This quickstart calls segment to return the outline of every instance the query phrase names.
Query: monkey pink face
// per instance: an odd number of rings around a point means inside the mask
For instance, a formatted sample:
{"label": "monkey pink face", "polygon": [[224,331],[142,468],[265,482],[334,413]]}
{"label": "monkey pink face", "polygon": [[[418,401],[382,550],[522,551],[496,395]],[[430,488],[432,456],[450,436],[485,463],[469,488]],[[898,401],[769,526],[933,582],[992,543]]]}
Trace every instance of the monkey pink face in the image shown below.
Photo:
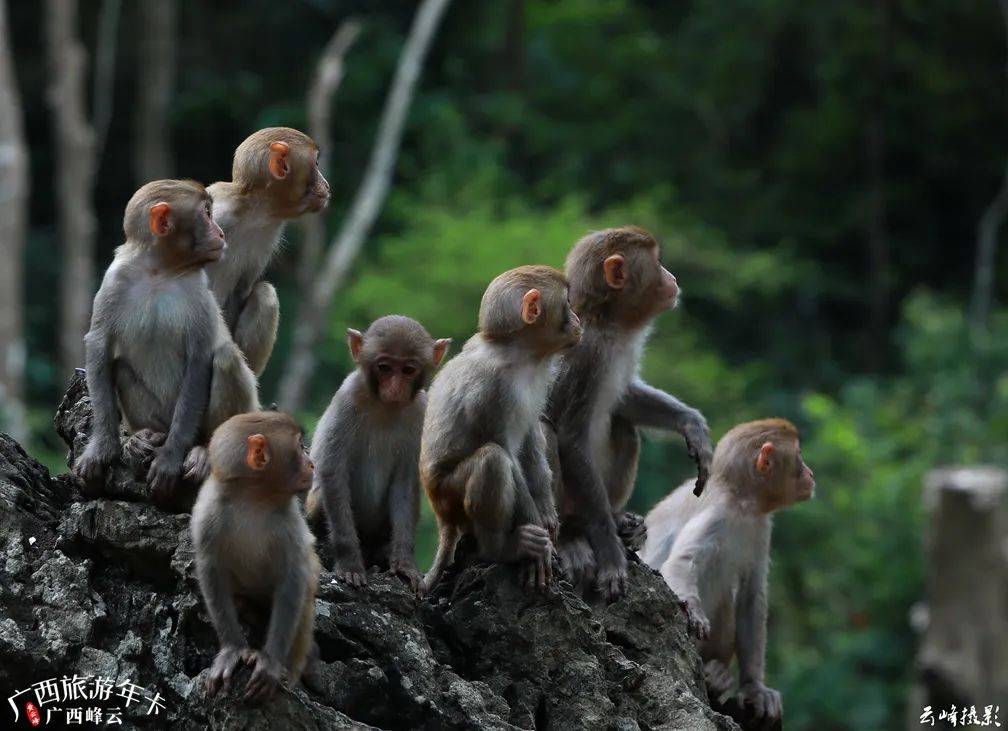
{"label": "monkey pink face", "polygon": [[404,405],[412,401],[421,384],[422,369],[419,363],[412,359],[398,358],[386,355],[381,355],[372,366],[371,381],[376,387],[377,394],[382,402],[388,404],[400,404]]}
{"label": "monkey pink face", "polygon": [[298,454],[296,458],[298,463],[297,472],[297,476],[292,482],[296,492],[302,492],[307,490],[312,486],[314,471],[314,464],[309,457],[307,448],[304,443],[303,434],[299,435],[299,447]]}
{"label": "monkey pink face", "polygon": [[150,208],[150,228],[157,240],[157,250],[168,267],[182,269],[204,266],[220,259],[226,247],[223,231],[212,217],[211,199],[205,194],[190,200],[179,200],[174,205],[167,201],[160,201]]}
{"label": "monkey pink face", "polygon": [[313,145],[303,143],[292,146],[287,143],[278,141],[271,144],[268,164],[269,172],[273,179],[270,190],[273,197],[275,214],[282,218],[293,218],[307,212],[316,212],[325,208],[329,202],[330,187],[318,166],[319,151]]}
{"label": "monkey pink face", "polygon": [[815,483],[814,474],[810,467],[804,463],[801,452],[800,446],[796,455],[796,465],[792,491],[793,501],[796,502],[805,501],[813,497],[815,488]]}

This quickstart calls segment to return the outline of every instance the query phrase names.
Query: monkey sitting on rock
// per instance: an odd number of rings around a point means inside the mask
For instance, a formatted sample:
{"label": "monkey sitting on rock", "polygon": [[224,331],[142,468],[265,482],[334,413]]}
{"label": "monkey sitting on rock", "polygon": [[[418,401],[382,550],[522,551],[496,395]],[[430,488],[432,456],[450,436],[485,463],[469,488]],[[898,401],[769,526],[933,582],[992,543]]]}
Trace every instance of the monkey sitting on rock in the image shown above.
{"label": "monkey sitting on rock", "polygon": [[732,658],[737,656],[739,671],[739,696],[743,705],[751,707],[755,717],[772,721],[781,718],[781,694],[764,685],[764,659],[766,642],[767,592],[772,513],[813,497],[815,486],[813,471],[803,462],[797,429],[784,419],[769,419],[737,425],[722,438],[714,451],[710,480],[699,499],[693,495],[689,482],[679,487],[656,506],[647,516],[647,540],[639,556],[660,573],[685,606],[691,632],[698,638],[710,698],[720,699],[732,690],[734,684],[729,668]]}
{"label": "monkey sitting on rock", "polygon": [[551,579],[551,559],[558,522],[552,494],[552,479],[540,420],[556,354],[577,343],[581,335],[581,324],[567,302],[567,282],[559,271],[546,266],[525,266],[505,272],[492,281],[483,295],[479,313],[479,332],[468,340],[461,353],[444,366],[431,385],[420,450],[420,476],[439,523],[439,544],[434,562],[424,582],[429,589],[453,560],[457,541],[463,532],[474,535],[481,556],[492,561],[521,563],[523,585],[531,589],[543,589]]}
{"label": "monkey sitting on rock", "polygon": [[386,316],[375,321],[364,333],[348,329],[348,345],[357,369],[347,376],[322,417],[312,443],[311,455],[316,465],[315,478],[305,506],[310,521],[314,523],[324,510],[334,555],[334,575],[356,587],[366,584],[365,568],[375,562],[403,578],[418,592],[422,582],[414,558],[415,530],[419,512],[418,453],[427,398],[424,388],[449,349],[450,339],[434,340],[418,322],[403,316]]}
{"label": "monkey sitting on rock", "polygon": [[[230,684],[235,669],[241,661],[254,667],[245,689],[246,700],[267,699],[284,680],[298,681],[308,662],[317,656],[313,633],[320,565],[314,549],[314,539],[302,514],[297,495],[310,487],[314,468],[305,451],[302,430],[289,415],[278,412],[255,412],[234,416],[217,429],[209,445],[211,475],[202,486],[192,512],[190,529],[193,541],[197,575],[207,611],[219,637],[220,647],[206,682],[209,695]],[[270,607],[270,619],[262,649],[252,651],[239,624],[235,600],[237,594]]]}
{"label": "monkey sitting on rock", "polygon": [[98,480],[123,451],[119,439],[120,411],[131,434],[125,453],[154,456],[146,477],[156,500],[169,500],[182,476],[201,481],[208,469],[204,444],[217,426],[233,415],[259,408],[256,379],[230,337],[219,308],[207,286],[205,267],[221,258],[226,246],[222,231],[212,218],[212,200],[200,182],[164,179],[143,185],[129,200],[124,218],[125,243],[117,249],[94,301],[90,328],[85,338],[86,377],[94,412],[89,443],[74,465],[74,472],[86,481]]}

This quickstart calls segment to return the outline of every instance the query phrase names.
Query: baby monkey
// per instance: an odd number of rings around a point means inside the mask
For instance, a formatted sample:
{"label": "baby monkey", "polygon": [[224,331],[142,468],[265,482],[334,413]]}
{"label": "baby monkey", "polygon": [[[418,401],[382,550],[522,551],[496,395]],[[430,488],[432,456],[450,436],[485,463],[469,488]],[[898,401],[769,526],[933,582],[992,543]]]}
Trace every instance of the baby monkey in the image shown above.
{"label": "baby monkey", "polygon": [[479,332],[468,341],[461,353],[445,366],[431,385],[420,450],[420,476],[439,523],[439,547],[425,584],[430,588],[453,560],[456,543],[462,532],[474,534],[483,558],[504,562],[524,562],[522,580],[527,588],[543,588],[551,579],[552,542],[559,526],[552,494],[552,476],[545,452],[545,439],[540,423],[556,354],[578,343],[582,328],[567,299],[567,282],[561,273],[546,266],[523,266],[498,276],[486,289],[479,312]]}
{"label": "baby monkey", "polygon": [[318,469],[305,508],[313,524],[325,508],[336,576],[356,587],[366,584],[365,567],[376,562],[406,580],[416,592],[422,582],[414,558],[415,530],[419,512],[419,476],[417,467],[421,433],[427,397],[424,388],[449,349],[450,339],[434,340],[416,320],[396,315],[379,318],[363,333],[348,329],[349,348],[357,368],[347,376],[322,417],[313,440],[311,455]]}
{"label": "baby monkey", "polygon": [[767,590],[772,513],[813,497],[815,485],[813,471],[803,462],[797,429],[784,419],[769,419],[740,424],[727,432],[714,451],[709,482],[699,500],[693,495],[691,482],[680,486],[653,509],[647,517],[647,540],[640,554],[643,560],[659,571],[685,605],[691,630],[699,640],[710,698],[719,699],[733,688],[729,666],[734,655],[738,658],[741,703],[751,706],[757,718],[773,720],[781,718],[781,694],[764,685],[764,660],[766,641]]}
{"label": "baby monkey", "polygon": [[[253,412],[232,417],[217,429],[209,444],[211,475],[203,484],[192,512],[191,527],[199,585],[221,646],[211,668],[206,691],[213,696],[222,686],[226,689],[239,662],[250,664],[254,669],[245,689],[245,699],[255,701],[269,697],[287,676],[296,683],[315,649],[312,637],[320,566],[314,550],[314,539],[301,512],[296,495],[310,487],[314,468],[304,449],[302,430],[289,415],[278,412]],[[270,618],[263,649],[256,651],[249,648],[238,619],[234,595],[239,595],[270,605]]]}

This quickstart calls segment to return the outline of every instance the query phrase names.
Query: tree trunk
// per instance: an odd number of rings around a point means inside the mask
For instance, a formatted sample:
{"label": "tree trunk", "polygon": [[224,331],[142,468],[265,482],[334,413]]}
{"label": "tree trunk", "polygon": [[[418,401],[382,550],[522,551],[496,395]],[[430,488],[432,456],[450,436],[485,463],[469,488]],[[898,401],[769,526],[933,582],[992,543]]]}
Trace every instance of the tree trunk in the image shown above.
{"label": "tree trunk", "polygon": [[[971,305],[971,321],[975,327],[985,327],[994,296],[993,286],[995,262],[998,245],[998,234],[1008,213],[1008,163],[1006,163],[1004,174],[1000,188],[992,201],[985,210],[978,224],[974,281]],[[1000,7],[1005,29],[1006,40],[1008,40],[1008,0],[1000,0]],[[1008,63],[1005,71],[1008,73]]]}
{"label": "tree trunk", "polygon": [[387,196],[408,110],[418,82],[424,60],[449,0],[424,0],[418,11],[398,64],[397,71],[384,107],[376,139],[365,175],[352,206],[312,286],[306,305],[300,308],[300,317],[295,329],[291,355],[280,383],[279,404],[287,411],[300,411],[316,362],[314,350],[334,296],[342,285]]}
{"label": "tree trunk", "polygon": [[173,177],[173,157],[171,141],[169,111],[175,85],[176,25],[176,0],[141,0],[138,7],[140,27],[145,31],[139,35],[139,66],[137,76],[137,104],[135,122],[133,160],[137,187],[152,180]]}
{"label": "tree trunk", "polygon": [[113,109],[115,73],[115,60],[117,51],[118,31],[122,0],[103,0],[99,12],[95,54],[95,65],[92,102],[92,116],[95,138],[95,158],[99,167],[102,159]]}
{"label": "tree trunk", "polygon": [[[309,134],[320,147],[319,166],[324,175],[328,176],[332,142],[330,128],[332,98],[341,83],[344,73],[344,59],[360,32],[362,26],[355,20],[346,20],[332,37],[324,50],[316,68],[316,73],[307,96],[307,102]],[[297,276],[299,291],[304,292],[310,289],[325,239],[325,216],[320,214],[305,217],[302,224],[303,240]]]}
{"label": "tree trunk", "polygon": [[985,705],[1003,705],[1008,698],[1008,563],[1005,552],[1008,545],[1008,472],[987,466],[936,470],[928,476],[923,497],[928,517],[925,554],[926,576],[925,601],[910,613],[914,627],[923,633],[917,661],[917,682],[908,711],[908,728],[920,728],[920,716],[929,705],[935,718],[955,704],[957,708],[975,706],[981,716]]}
{"label": "tree trunk", "polygon": [[29,183],[29,160],[23,125],[21,101],[14,68],[6,4],[5,0],[0,0],[0,258],[5,263],[0,268],[0,429],[23,441],[27,435],[25,412],[24,376],[26,356],[23,321],[24,309],[22,298],[23,257],[26,232]]}
{"label": "tree trunk", "polygon": [[866,131],[868,190],[866,225],[868,256],[869,312],[869,352],[867,360],[874,371],[880,369],[884,362],[891,292],[891,270],[887,212],[887,202],[885,105],[888,90],[891,47],[891,10],[889,0],[877,0],[881,26],[880,47],[876,63],[874,87]]}
{"label": "tree trunk", "polygon": [[61,311],[59,341],[60,359],[64,373],[68,379],[73,368],[83,366],[83,336],[87,330],[93,294],[94,268],[95,218],[93,208],[94,162],[94,137],[85,112],[85,86],[87,55],[77,33],[77,0],[46,0],[47,50],[50,69],[50,83],[47,96],[52,110],[57,182],[57,212],[63,255],[61,287]]}

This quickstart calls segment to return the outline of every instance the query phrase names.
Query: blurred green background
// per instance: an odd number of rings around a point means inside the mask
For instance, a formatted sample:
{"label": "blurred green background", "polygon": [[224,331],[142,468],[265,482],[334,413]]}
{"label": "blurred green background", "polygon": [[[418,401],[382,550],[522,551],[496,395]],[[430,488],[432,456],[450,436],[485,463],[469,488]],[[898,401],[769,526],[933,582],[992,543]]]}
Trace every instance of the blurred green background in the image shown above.
{"label": "blurred green background", "polygon": [[[995,270],[995,304],[986,324],[969,322],[978,221],[1001,185],[1006,156],[1005,29],[997,3],[954,0],[658,2],[655,0],[453,2],[439,30],[410,112],[392,192],[329,319],[308,409],[300,415],[312,427],[350,366],[343,333],[393,311],[419,318],[436,337],[454,337],[456,351],[472,332],[485,283],[504,269],[524,263],[561,264],[570,245],[589,229],[631,223],[652,229],[663,240],[664,260],[683,288],[682,306],[659,321],[645,358],[645,377],[705,412],[717,438],[736,422],[776,414],[797,421],[804,435],[804,454],[817,473],[818,496],[775,521],[767,682],[783,691],[788,729],[888,729],[903,725],[916,640],[907,620],[910,607],[921,595],[922,479],[934,465],[962,462],[1008,463],[1008,309],[996,304],[1006,294],[1003,257]],[[210,181],[229,178],[232,150],[250,131],[273,124],[306,127],[304,96],[322,46],[347,16],[357,16],[364,31],[347,56],[345,78],[334,100],[329,233],[336,231],[364,172],[382,103],[416,5],[410,2],[181,2],[178,7],[177,84],[169,113],[176,175]],[[26,255],[30,448],[54,469],[66,469],[50,419],[69,375],[55,365],[59,240],[54,226],[52,135],[41,42],[42,4],[10,4],[15,61],[31,153],[32,186],[29,244]],[[121,240],[121,211],[138,182],[131,178],[132,107],[137,40],[157,30],[137,27],[130,2],[124,5],[115,75],[115,109],[94,195],[99,218],[100,272]],[[643,512],[693,472],[680,439],[648,434],[632,508]],[[287,243],[269,272],[283,299],[280,342],[261,384],[264,404],[274,399],[301,293],[295,279],[301,229],[288,227]],[[435,527],[425,505],[418,554],[423,567],[429,564]],[[93,43],[98,2],[82,2],[79,19],[85,44]]]}

